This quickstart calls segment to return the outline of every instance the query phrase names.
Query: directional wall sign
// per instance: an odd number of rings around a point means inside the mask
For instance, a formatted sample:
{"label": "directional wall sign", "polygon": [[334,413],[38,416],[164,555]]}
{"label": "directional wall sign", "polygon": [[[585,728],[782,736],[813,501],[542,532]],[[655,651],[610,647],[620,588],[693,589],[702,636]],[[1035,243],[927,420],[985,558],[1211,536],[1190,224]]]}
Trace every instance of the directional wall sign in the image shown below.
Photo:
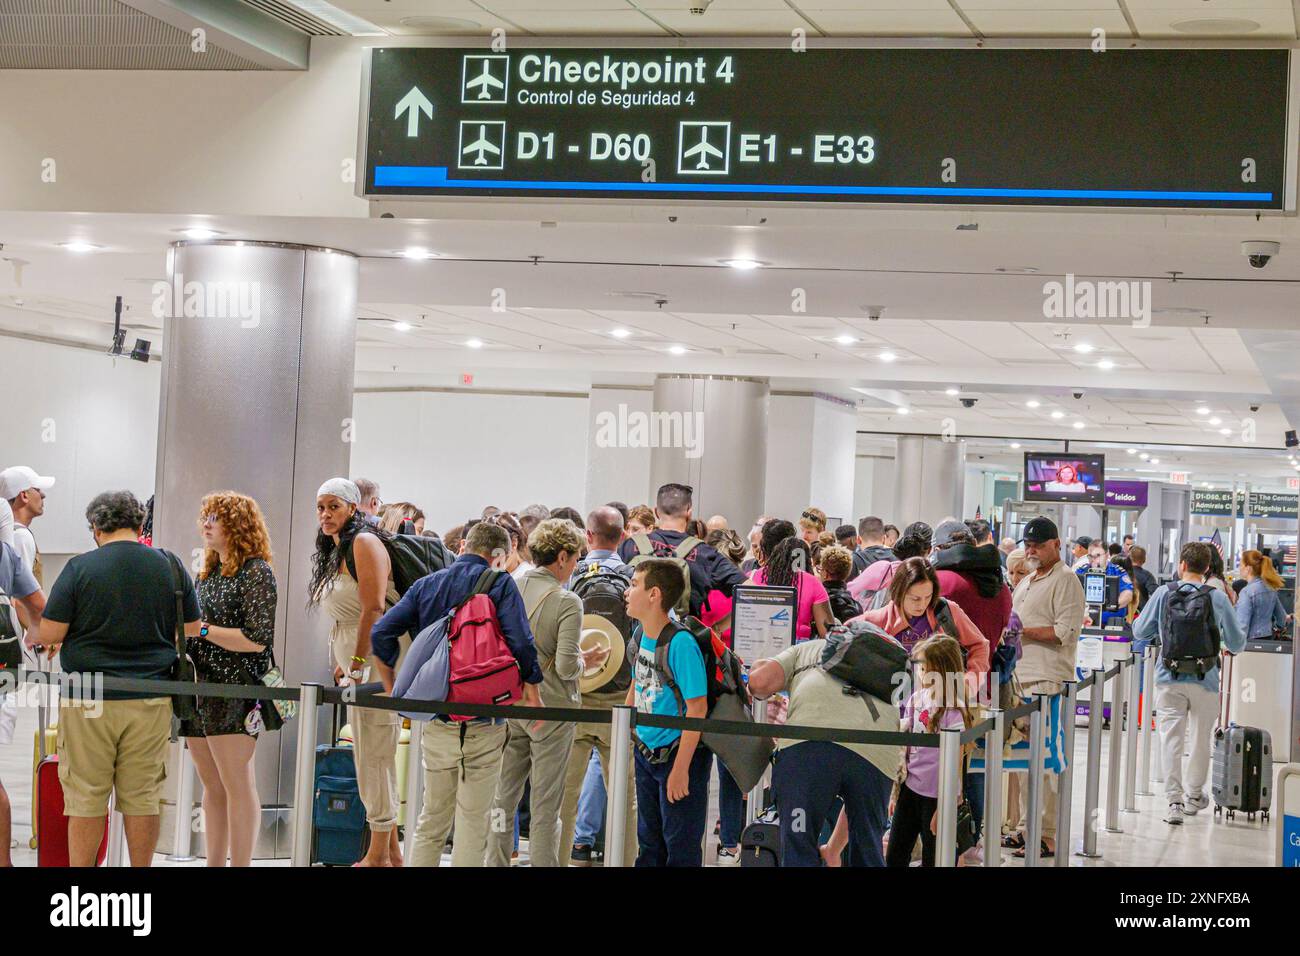
{"label": "directional wall sign", "polygon": [[1284,206],[1288,57],[1287,50],[960,50],[618,49],[538,47],[497,52],[446,48],[379,48],[368,51],[362,193],[368,196],[512,196],[819,201],[1278,209]]}

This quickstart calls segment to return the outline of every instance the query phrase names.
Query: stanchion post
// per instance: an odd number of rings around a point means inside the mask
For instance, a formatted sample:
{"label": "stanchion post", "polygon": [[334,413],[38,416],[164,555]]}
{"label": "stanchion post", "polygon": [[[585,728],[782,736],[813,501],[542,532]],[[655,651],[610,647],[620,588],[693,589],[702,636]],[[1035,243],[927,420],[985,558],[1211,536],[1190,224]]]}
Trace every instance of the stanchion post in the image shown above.
{"label": "stanchion post", "polygon": [[938,829],[935,866],[940,867],[956,867],[956,830],[957,810],[962,788],[961,769],[961,730],[957,728],[942,728],[940,732],[939,759]]}
{"label": "stanchion post", "polygon": [[1028,815],[1025,838],[1025,867],[1037,867],[1040,861],[1042,825],[1042,797],[1044,765],[1044,703],[1047,698],[1040,694],[1035,694],[1033,699],[1036,706],[1030,717],[1030,748],[1027,775],[1027,797]]}
{"label": "stanchion post", "polygon": [[625,833],[626,808],[630,797],[628,790],[628,779],[631,761],[633,711],[631,707],[620,705],[612,708],[609,780],[609,798],[606,811],[606,843],[604,861],[605,867],[622,867],[624,863],[625,845],[629,835]]}
{"label": "stanchion post", "polygon": [[1135,799],[1136,790],[1139,729],[1141,713],[1139,702],[1141,687],[1140,681],[1141,675],[1139,666],[1141,658],[1134,656],[1128,669],[1127,698],[1124,715],[1125,733],[1125,759],[1123,805],[1124,813],[1137,813]]}
{"label": "stanchion post", "polygon": [[412,719],[408,746],[404,845],[403,852],[406,860],[411,860],[414,855],[416,830],[421,812],[424,792],[422,738],[426,721]]}
{"label": "stanchion post", "polygon": [[1125,700],[1127,660],[1120,660],[1118,673],[1112,680],[1112,695],[1107,776],[1106,831],[1113,833],[1123,833],[1119,816],[1121,789],[1121,761],[1123,745],[1122,736],[1122,722]]}
{"label": "stanchion post", "polygon": [[[754,824],[762,810],[762,803],[766,771],[749,794],[746,803],[746,826]],[[766,724],[766,716],[767,700],[753,699],[753,716],[756,725]]]}
{"label": "stanchion post", "polygon": [[124,822],[121,814],[116,811],[116,793],[110,796],[108,811],[108,830],[107,839],[108,843],[105,864],[109,868],[119,868],[130,863],[123,863],[127,855],[125,851],[125,845]]}
{"label": "stanchion post", "polygon": [[1090,690],[1086,764],[1085,769],[1085,826],[1080,856],[1087,858],[1100,858],[1097,848],[1097,822],[1099,803],[1101,755],[1104,706],[1104,668],[1092,671],[1093,682]]}
{"label": "stanchion post", "polygon": [[985,735],[985,817],[983,826],[984,834],[984,866],[996,868],[1001,866],[1001,810],[1003,780],[1002,771],[1005,717],[1002,709],[993,709],[989,714],[995,725]]}
{"label": "stanchion post", "polygon": [[317,723],[317,714],[322,686],[318,683],[303,683],[300,688],[297,748],[295,757],[294,810],[291,846],[291,865],[295,867],[311,866],[312,819]]}
{"label": "stanchion post", "polygon": [[178,750],[176,760],[177,795],[175,807],[176,813],[173,853],[165,858],[172,862],[188,862],[195,859],[192,853],[192,812],[194,793],[194,766],[184,737],[177,737]]}
{"label": "stanchion post", "polygon": [[1156,653],[1154,645],[1148,645],[1144,650],[1143,667],[1141,717],[1141,736],[1138,769],[1138,794],[1146,796],[1154,795],[1152,780],[1152,757],[1154,714],[1154,675],[1156,664]]}
{"label": "stanchion post", "polygon": [[1060,756],[1062,761],[1062,768],[1058,778],[1057,837],[1054,865],[1058,867],[1068,867],[1072,837],[1072,802],[1076,728],[1077,681],[1066,681],[1060,700],[1060,718],[1063,730],[1062,752]]}

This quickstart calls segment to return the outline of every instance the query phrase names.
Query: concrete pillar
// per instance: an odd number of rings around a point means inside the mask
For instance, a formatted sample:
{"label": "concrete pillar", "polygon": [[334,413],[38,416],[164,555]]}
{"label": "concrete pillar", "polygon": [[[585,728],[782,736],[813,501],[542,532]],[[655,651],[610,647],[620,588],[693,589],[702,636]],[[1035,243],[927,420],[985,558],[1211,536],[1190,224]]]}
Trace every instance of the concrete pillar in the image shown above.
{"label": "concrete pillar", "polygon": [[647,421],[654,408],[654,392],[652,386],[621,386],[593,384],[590,391],[588,418],[589,425],[588,436],[584,515],[591,510],[612,500],[622,501],[631,506],[653,502],[654,489],[650,487],[652,449],[648,441],[633,446],[627,441],[610,440],[611,436],[617,438],[619,431],[608,427],[621,421],[632,422],[635,416],[644,416]]}
{"label": "concrete pillar", "polygon": [[794,520],[810,505],[820,508],[833,518],[856,524],[854,509],[857,413],[852,403],[825,394],[804,392],[781,392],[772,394],[770,406],[765,512]]}
{"label": "concrete pillar", "polygon": [[650,491],[667,482],[680,482],[694,487],[694,514],[702,519],[718,512],[726,516],[733,527],[744,529],[763,511],[767,454],[769,389],[766,380],[704,375],[664,375],[655,379],[653,412],[648,425],[654,431],[651,452]]}
{"label": "concrete pillar", "polygon": [[[157,465],[154,542],[189,559],[193,571],[202,552],[196,525],[201,497],[212,491],[233,490],[256,498],[268,524],[278,589],[275,654],[288,682],[328,681],[327,624],[323,614],[309,615],[305,606],[316,530],[315,491],[327,477],[349,474],[358,263],[351,253],[288,244],[225,241],[176,243],[169,255],[170,300],[166,308]],[[292,799],[294,734],[262,734],[255,762],[264,815],[256,852],[259,857],[288,855],[287,809]]]}
{"label": "concrete pillar", "polygon": [[901,528],[908,523],[921,520],[933,525],[947,516],[962,518],[965,477],[965,440],[947,441],[932,436],[900,435],[897,440],[894,503],[891,520]]}

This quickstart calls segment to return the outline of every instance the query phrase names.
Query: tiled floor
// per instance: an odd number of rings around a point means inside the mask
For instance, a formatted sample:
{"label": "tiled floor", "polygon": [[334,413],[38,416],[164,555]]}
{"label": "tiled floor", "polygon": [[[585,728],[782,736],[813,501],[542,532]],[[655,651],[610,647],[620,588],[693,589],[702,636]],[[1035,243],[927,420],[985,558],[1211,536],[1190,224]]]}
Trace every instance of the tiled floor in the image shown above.
{"label": "tiled floor", "polygon": [[[1136,797],[1137,813],[1120,813],[1121,834],[1099,832],[1097,846],[1103,857],[1089,861],[1072,854],[1071,866],[1145,866],[1168,867],[1197,866],[1228,867],[1273,865],[1274,823],[1250,822],[1241,814],[1233,821],[1215,817],[1210,810],[1189,818],[1181,828],[1168,826],[1162,819],[1167,805],[1162,796]],[[35,853],[27,847],[31,832],[31,749],[37,722],[35,709],[20,708],[14,743],[0,748],[0,779],[5,783],[13,808],[14,863],[18,866],[35,866]],[[1084,811],[1084,763],[1086,739],[1082,722],[1077,737],[1077,760],[1074,787],[1074,849],[1080,844]],[[716,817],[716,781],[711,794],[710,834]],[[712,864],[716,851],[716,841],[710,836],[705,860]],[[156,859],[157,865],[202,866],[204,861],[172,865],[160,853]],[[1104,808],[1106,752],[1103,748],[1101,793]],[[288,865],[284,860],[260,862],[256,865]],[[527,842],[521,848],[521,862],[527,862]],[[1022,865],[1012,860],[1004,853],[1004,865]],[[169,844],[171,834],[164,834],[163,845]]]}

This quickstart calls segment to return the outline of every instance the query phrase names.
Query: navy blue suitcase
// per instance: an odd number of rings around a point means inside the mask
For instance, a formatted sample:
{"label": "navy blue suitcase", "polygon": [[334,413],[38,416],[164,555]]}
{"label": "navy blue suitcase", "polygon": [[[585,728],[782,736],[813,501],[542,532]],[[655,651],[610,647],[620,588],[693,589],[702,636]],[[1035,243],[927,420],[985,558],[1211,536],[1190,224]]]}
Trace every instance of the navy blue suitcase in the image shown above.
{"label": "navy blue suitcase", "polygon": [[352,747],[317,746],[313,809],[313,831],[312,862],[336,866],[350,866],[364,856],[369,835],[364,807],[360,799]]}

